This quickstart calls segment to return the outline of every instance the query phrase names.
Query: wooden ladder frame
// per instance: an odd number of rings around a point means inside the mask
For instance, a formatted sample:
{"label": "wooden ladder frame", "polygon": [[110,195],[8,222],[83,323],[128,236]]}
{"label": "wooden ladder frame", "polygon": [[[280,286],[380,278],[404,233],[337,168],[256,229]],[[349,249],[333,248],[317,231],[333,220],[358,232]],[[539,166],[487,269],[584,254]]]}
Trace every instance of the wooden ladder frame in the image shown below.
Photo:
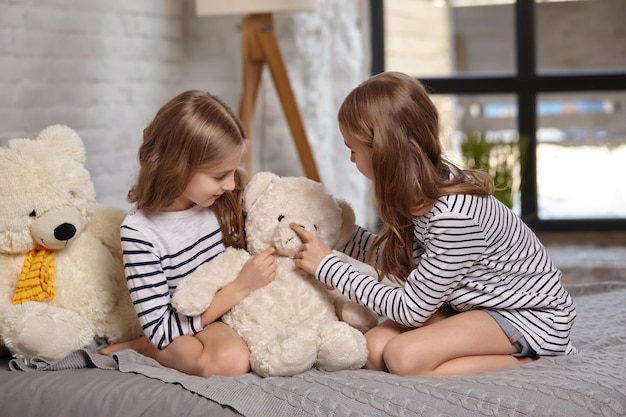
{"label": "wooden ladder frame", "polygon": [[[239,112],[239,116],[247,135],[249,135],[264,64],[268,64],[284,113],[292,134],[305,174],[309,178],[319,182],[320,180],[317,169],[287,74],[273,29],[273,18],[271,13],[261,13],[246,15],[242,21],[243,86]],[[249,170],[251,166],[250,151],[244,161]]]}

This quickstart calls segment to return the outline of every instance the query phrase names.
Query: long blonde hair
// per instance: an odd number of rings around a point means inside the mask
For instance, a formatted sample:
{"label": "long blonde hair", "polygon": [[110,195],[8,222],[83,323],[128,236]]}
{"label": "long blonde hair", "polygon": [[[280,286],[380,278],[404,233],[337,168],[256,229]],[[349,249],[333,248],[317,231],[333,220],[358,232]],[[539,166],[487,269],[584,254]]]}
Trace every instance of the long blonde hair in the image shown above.
{"label": "long blonde hair", "polygon": [[[426,214],[440,196],[451,194],[491,195],[494,190],[493,180],[483,171],[462,169],[444,158],[439,137],[439,119],[437,110],[421,83],[405,74],[394,72],[386,72],[374,76],[357,86],[344,100],[339,110],[338,119],[340,130],[371,149],[371,161],[374,180],[375,203],[384,226],[374,243],[370,255],[370,261],[378,270],[381,277],[386,275],[403,283],[415,265],[413,254],[414,217]],[[382,250],[379,267],[373,263],[373,251],[382,245]]]}
{"label": "long blonde hair", "polygon": [[[128,201],[136,204],[137,208],[149,213],[156,213],[169,207],[184,191],[195,170],[216,165],[238,148],[246,145],[245,133],[242,124],[229,107],[217,97],[209,93],[196,90],[190,90],[181,93],[170,100],[161,107],[152,121],[144,130],[142,143],[138,153],[140,168],[136,183],[128,193]],[[241,168],[235,174],[235,190],[227,192],[210,207],[218,217],[223,234],[224,243],[228,246],[243,247],[245,240],[243,225],[242,194],[248,177]]]}

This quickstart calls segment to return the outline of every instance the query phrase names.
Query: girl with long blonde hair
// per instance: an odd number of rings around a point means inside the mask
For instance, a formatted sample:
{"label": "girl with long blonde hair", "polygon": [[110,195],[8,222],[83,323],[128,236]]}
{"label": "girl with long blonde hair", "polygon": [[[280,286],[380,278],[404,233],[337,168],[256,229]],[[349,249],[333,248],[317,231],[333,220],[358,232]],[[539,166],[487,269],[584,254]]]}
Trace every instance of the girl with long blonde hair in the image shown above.
{"label": "girl with long blonde hair", "polygon": [[372,263],[381,276],[396,282],[394,286],[362,273],[332,254],[331,249],[300,227],[292,225],[303,241],[296,265],[387,319],[366,333],[369,355],[365,368],[386,371],[400,375],[450,375],[492,370],[530,362],[538,356],[574,354],[575,350],[570,341],[570,331],[576,315],[572,298],[561,284],[561,274],[536,236],[517,215],[493,197],[494,185],[492,179],[482,171],[462,169],[445,158],[439,138],[439,120],[437,110],[422,84],[405,73],[386,72],[372,77],[355,88],[344,100],[338,113],[339,127],[356,169],[373,183],[376,206],[384,227],[377,235],[357,226],[350,242],[341,250],[352,257]]}
{"label": "girl with long blonde hair", "polygon": [[190,317],[179,314],[172,306],[171,299],[178,285],[199,267],[223,252],[226,246],[243,248],[245,243],[242,198],[246,177],[239,167],[246,148],[245,132],[239,120],[222,100],[206,92],[192,90],[181,93],[165,103],[145,130],[139,153],[140,168],[136,182],[129,192],[128,199],[135,206],[122,223],[121,236],[125,272],[131,298],[146,337],[110,346],[100,351],[105,355],[126,348],[134,349],[164,365],[192,375],[207,377],[214,375],[239,375],[249,371],[249,349],[237,333],[221,321],[220,317],[250,293],[272,281],[276,272],[272,248],[253,258],[245,265],[235,281],[217,292],[210,306],[200,316]]}

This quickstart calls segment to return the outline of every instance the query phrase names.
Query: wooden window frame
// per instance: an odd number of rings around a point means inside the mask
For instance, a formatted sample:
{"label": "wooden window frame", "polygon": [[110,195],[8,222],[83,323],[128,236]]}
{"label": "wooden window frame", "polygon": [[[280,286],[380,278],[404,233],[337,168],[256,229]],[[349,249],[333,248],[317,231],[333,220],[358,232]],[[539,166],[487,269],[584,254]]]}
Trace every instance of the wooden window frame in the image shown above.
{"label": "wooden window frame", "polygon": [[[537,73],[536,64],[535,1],[531,0],[519,0],[514,4],[516,72],[509,76],[457,76],[442,78],[419,78],[433,94],[455,95],[484,94],[513,94],[517,97],[518,114],[517,127],[520,136],[529,138],[531,151],[527,152],[521,196],[521,217],[534,231],[626,231],[626,218],[600,219],[539,219],[538,214],[538,206],[536,164],[537,96],[542,93],[616,91],[626,90],[626,71],[605,72],[598,71],[570,74],[564,72],[546,75]],[[385,71],[384,26],[384,0],[370,0],[371,36],[372,58],[371,69],[372,75]],[[589,194],[589,198],[604,198],[594,194],[594,190],[580,190]],[[620,179],[613,179],[619,184]]]}

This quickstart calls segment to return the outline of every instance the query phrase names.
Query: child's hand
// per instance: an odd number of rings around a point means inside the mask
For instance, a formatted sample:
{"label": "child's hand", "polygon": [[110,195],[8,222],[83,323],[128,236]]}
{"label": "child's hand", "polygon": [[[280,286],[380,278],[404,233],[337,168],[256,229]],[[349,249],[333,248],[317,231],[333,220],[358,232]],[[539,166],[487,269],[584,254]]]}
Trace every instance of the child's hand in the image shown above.
{"label": "child's hand", "polygon": [[296,265],[308,273],[314,275],[318,266],[326,256],[332,253],[332,250],[318,238],[295,223],[291,223],[290,226],[293,231],[299,236],[303,243],[295,260]]}
{"label": "child's hand", "polygon": [[236,281],[240,288],[246,295],[258,289],[263,287],[271,282],[276,278],[277,266],[274,261],[275,259],[274,254],[276,250],[273,246],[258,254],[246,262],[242,269],[238,275]]}

